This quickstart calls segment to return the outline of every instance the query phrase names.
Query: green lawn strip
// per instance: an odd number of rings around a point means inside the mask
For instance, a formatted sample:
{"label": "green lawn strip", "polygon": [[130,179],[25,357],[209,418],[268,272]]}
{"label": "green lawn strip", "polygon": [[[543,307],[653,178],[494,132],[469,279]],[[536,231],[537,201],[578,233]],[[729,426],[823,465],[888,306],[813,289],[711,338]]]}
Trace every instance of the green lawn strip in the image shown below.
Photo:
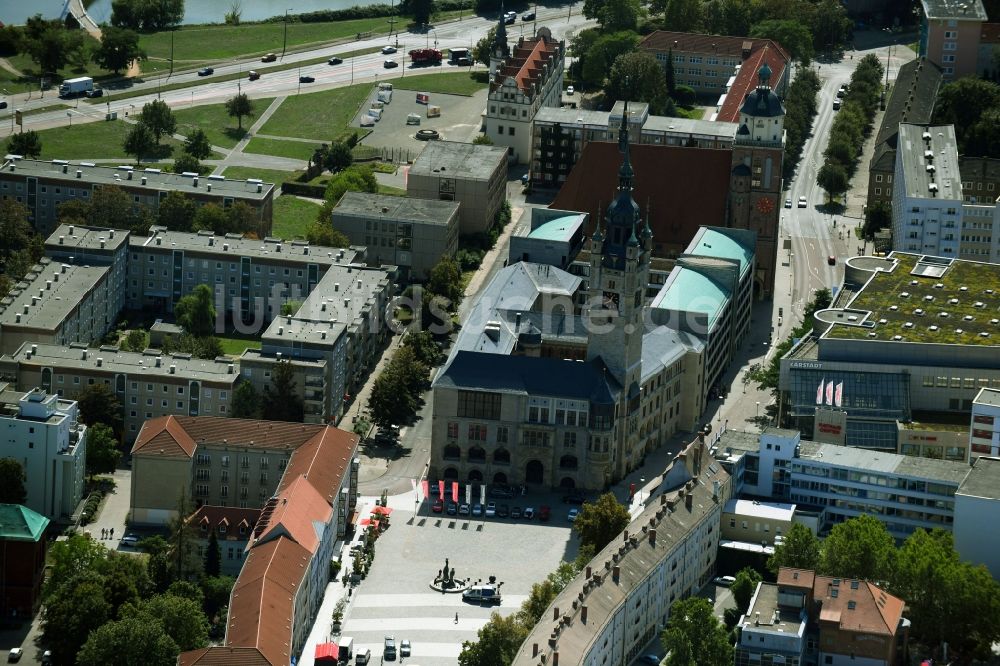
{"label": "green lawn strip", "polygon": [[321,207],[319,204],[291,195],[285,194],[275,198],[273,204],[273,211],[272,236],[288,240],[295,238],[305,238],[306,230],[314,222]]}
{"label": "green lawn strip", "polygon": [[296,137],[329,142],[352,131],[348,126],[362,104],[372,90],[374,84],[367,83],[288,97],[258,132],[262,134]]}
{"label": "green lawn strip", "polygon": [[465,71],[446,71],[406,76],[393,83],[399,90],[409,90],[422,92],[470,96],[475,93],[486,88],[487,84],[482,76],[483,72],[469,73]]}
{"label": "green lawn strip", "polygon": [[216,336],[220,343],[224,353],[227,355],[238,357],[248,348],[259,349],[261,345],[259,338],[241,337],[234,335],[228,336]]}
{"label": "green lawn strip", "polygon": [[[276,22],[246,24],[238,26],[222,25],[208,25],[184,26],[173,32],[173,56],[175,60],[190,61],[215,61],[271,52],[281,53],[285,24]],[[388,32],[388,17],[319,23],[303,23],[293,22],[287,24],[287,45],[294,48],[319,46],[344,38],[354,38],[359,32]],[[164,31],[140,36],[140,45],[151,58],[169,59],[171,55],[171,31]]]}
{"label": "green lawn strip", "polygon": [[[233,148],[246,133],[246,129],[238,130],[236,120],[228,115],[224,103],[198,106],[185,109],[174,110],[174,115],[177,121],[177,133],[187,135],[194,130],[200,128],[206,133],[211,144],[227,148]],[[253,99],[253,105],[258,112],[262,112],[272,103],[273,98]]]}
{"label": "green lawn strip", "polygon": [[386,185],[379,183],[378,188],[378,193],[381,194],[395,196],[406,196],[406,190],[402,188]]}
{"label": "green lawn strip", "polygon": [[254,178],[260,179],[267,183],[272,183],[279,185],[286,181],[294,178],[300,172],[266,169],[261,169],[253,167],[231,166],[224,169],[223,174],[226,178],[242,180]]}
{"label": "green lawn strip", "polygon": [[[46,160],[51,159],[84,160],[88,159],[123,158],[126,164],[134,158],[125,154],[121,144],[131,126],[122,120],[87,123],[79,123],[75,125],[42,130],[38,131],[43,148],[40,159]],[[179,141],[165,136],[161,141],[160,151],[142,157],[146,158],[169,159],[179,154],[183,150]]]}
{"label": "green lawn strip", "polygon": [[244,150],[245,153],[252,153],[277,156],[308,161],[322,141],[309,142],[255,137],[249,141]]}
{"label": "green lawn strip", "polygon": [[676,109],[677,117],[699,120],[704,117],[704,110],[699,107],[685,108],[687,107],[677,106]]}

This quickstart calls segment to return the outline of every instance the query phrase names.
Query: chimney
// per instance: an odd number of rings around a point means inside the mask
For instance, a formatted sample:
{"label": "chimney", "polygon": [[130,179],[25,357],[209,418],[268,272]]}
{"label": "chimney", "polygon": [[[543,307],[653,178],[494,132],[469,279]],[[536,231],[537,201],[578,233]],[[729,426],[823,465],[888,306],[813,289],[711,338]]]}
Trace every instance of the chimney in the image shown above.
{"label": "chimney", "polygon": [[689,511],[692,510],[693,502],[693,494],[689,492],[685,496],[685,506]]}
{"label": "chimney", "polygon": [[214,236],[210,236],[212,237],[209,237],[208,241],[209,247],[214,246],[214,240],[215,240]]}
{"label": "chimney", "polygon": [[629,533],[627,529],[625,529],[623,535],[623,540],[626,544],[629,540]]}
{"label": "chimney", "polygon": [[553,621],[558,621],[559,619],[559,608],[554,606],[553,611]]}
{"label": "chimney", "polygon": [[130,181],[131,181],[133,177],[133,173],[130,169],[127,173],[126,179]]}
{"label": "chimney", "polygon": [[227,252],[229,251],[229,244],[227,243],[226,242],[223,246],[223,250]]}
{"label": "chimney", "polygon": [[146,185],[147,183],[147,178],[146,176],[142,176],[141,179],[141,185]]}
{"label": "chimney", "polygon": [[533,643],[532,650],[532,658],[533,658],[537,657],[539,649],[539,647],[538,643]]}
{"label": "chimney", "polygon": [[59,244],[62,245],[64,244],[64,236],[60,235],[59,238]]}
{"label": "chimney", "polygon": [[82,360],[87,360],[88,358],[88,352],[85,348],[82,352]]}
{"label": "chimney", "polygon": [[74,225],[70,225],[68,230],[70,234],[73,234],[75,229]]}
{"label": "chimney", "polygon": [[175,364],[171,364],[169,368],[169,374],[175,374],[176,372],[176,366]]}
{"label": "chimney", "polygon": [[335,283],[335,292],[339,292],[340,283]]}
{"label": "chimney", "polygon": [[556,652],[553,652],[552,662],[552,666],[558,666],[559,660],[559,654],[556,650]]}
{"label": "chimney", "polygon": [[77,179],[81,179],[82,177],[82,170],[77,170],[76,173],[76,177]]}
{"label": "chimney", "polygon": [[586,574],[585,579],[589,580],[591,578],[592,570],[590,566],[586,566]]}
{"label": "chimney", "polygon": [[59,280],[59,272],[54,272],[53,275],[53,280],[54,282],[58,282]]}
{"label": "chimney", "polygon": [[280,336],[283,335],[284,328],[283,326],[279,326],[276,334]]}
{"label": "chimney", "polygon": [[103,239],[101,239],[100,242],[100,247],[101,249],[105,249],[106,245],[106,241]]}
{"label": "chimney", "polygon": [[110,229],[109,232],[110,239],[115,237],[115,229]]}
{"label": "chimney", "polygon": [[256,189],[257,193],[261,193],[262,191],[262,184],[257,184],[257,188]]}
{"label": "chimney", "polygon": [[656,537],[657,533],[656,529],[650,529],[648,535],[649,533],[649,541],[651,546],[655,547],[656,543]]}
{"label": "chimney", "polygon": [[96,359],[96,363],[97,367],[102,367],[103,363],[103,358],[99,357]]}
{"label": "chimney", "polygon": [[585,624],[586,624],[588,615],[588,606],[584,604],[581,608],[581,622]]}
{"label": "chimney", "polygon": [[158,246],[162,245],[162,238],[158,237],[156,239],[156,245]]}
{"label": "chimney", "polygon": [[192,178],[193,187],[197,188],[198,186],[198,182],[199,180],[197,176],[196,176]]}
{"label": "chimney", "polygon": [[713,500],[719,500],[720,481],[716,480],[713,483]]}
{"label": "chimney", "polygon": [[210,192],[212,191],[212,185],[213,184],[209,183],[207,185],[207,191]]}
{"label": "chimney", "polygon": [[67,164],[63,164],[62,167],[62,173],[68,173],[68,166]]}
{"label": "chimney", "polygon": [[755,626],[759,626],[760,622],[760,613],[756,611],[755,616]]}
{"label": "chimney", "polygon": [[620,573],[620,566],[615,565],[612,570],[612,578],[615,583],[619,583]]}
{"label": "chimney", "polygon": [[155,360],[155,367],[161,367],[161,357],[159,356],[157,356]]}
{"label": "chimney", "polygon": [[227,374],[234,374],[234,364],[228,364],[227,369]]}
{"label": "chimney", "polygon": [[22,315],[19,313],[17,313],[15,317],[15,323],[21,323],[21,319]]}

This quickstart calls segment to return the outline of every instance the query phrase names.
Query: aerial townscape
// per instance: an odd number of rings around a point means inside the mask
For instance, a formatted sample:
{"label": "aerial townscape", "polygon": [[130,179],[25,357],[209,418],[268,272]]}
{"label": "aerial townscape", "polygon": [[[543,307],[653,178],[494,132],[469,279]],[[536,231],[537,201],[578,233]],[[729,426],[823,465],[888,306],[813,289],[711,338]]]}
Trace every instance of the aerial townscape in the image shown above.
{"label": "aerial townscape", "polygon": [[1000,665],[1000,0],[374,0],[354,6],[351,0],[13,0],[0,3],[0,648],[8,663],[67,666],[939,666]]}

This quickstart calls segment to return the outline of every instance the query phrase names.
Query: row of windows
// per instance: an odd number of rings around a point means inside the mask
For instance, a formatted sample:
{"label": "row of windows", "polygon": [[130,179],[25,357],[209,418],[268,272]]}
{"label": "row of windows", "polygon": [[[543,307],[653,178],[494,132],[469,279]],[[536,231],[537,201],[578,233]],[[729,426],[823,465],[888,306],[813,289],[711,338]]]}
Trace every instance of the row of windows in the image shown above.
{"label": "row of windows", "polygon": [[[197,260],[188,257],[186,264],[187,268],[198,268]],[[210,268],[210,261],[202,258],[200,268],[206,270]],[[161,264],[166,265],[172,264],[168,255],[161,255]],[[237,263],[228,263],[228,270],[231,272],[237,272]],[[225,270],[223,262],[215,262],[215,270]],[[148,263],[155,263],[155,254],[147,255]],[[304,276],[304,269],[296,269],[296,276],[300,278]],[[259,274],[263,271],[261,265],[254,265],[255,273]],[[283,276],[291,276],[291,269],[287,268],[283,268]],[[268,268],[268,272],[271,276],[276,274],[276,268],[272,266]],[[139,262],[139,255],[133,252],[132,257],[133,262]],[[188,271],[188,276],[192,277],[192,272]],[[138,266],[138,263],[133,263],[132,266]]]}

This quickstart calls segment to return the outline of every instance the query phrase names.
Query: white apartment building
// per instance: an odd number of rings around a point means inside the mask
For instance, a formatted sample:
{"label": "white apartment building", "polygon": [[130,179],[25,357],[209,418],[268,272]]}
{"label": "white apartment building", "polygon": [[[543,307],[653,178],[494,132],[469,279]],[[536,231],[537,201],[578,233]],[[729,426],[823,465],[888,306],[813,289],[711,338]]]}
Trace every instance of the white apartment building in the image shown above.
{"label": "white apartment building", "polygon": [[1000,456],[1000,389],[981,388],[973,401],[972,406],[970,432],[970,463],[974,462],[979,456]]}
{"label": "white apartment building", "polygon": [[976,564],[984,564],[994,577],[1000,577],[1000,531],[994,528],[997,516],[1000,512],[1000,458],[983,456],[977,459],[955,495],[955,521],[953,533],[955,548],[963,560]]}
{"label": "white apartment building", "polygon": [[962,229],[963,198],[956,139],[953,125],[929,126],[901,123],[899,128],[892,210],[893,249],[951,258],[959,258]]}
{"label": "white apartment building", "polygon": [[4,457],[14,458],[20,463],[25,474],[26,499],[24,505],[36,512],[51,518],[68,516],[73,513],[83,496],[86,454],[86,426],[78,421],[78,406],[75,401],[65,400],[56,395],[37,388],[27,392],[9,390],[0,383],[0,443]]}

